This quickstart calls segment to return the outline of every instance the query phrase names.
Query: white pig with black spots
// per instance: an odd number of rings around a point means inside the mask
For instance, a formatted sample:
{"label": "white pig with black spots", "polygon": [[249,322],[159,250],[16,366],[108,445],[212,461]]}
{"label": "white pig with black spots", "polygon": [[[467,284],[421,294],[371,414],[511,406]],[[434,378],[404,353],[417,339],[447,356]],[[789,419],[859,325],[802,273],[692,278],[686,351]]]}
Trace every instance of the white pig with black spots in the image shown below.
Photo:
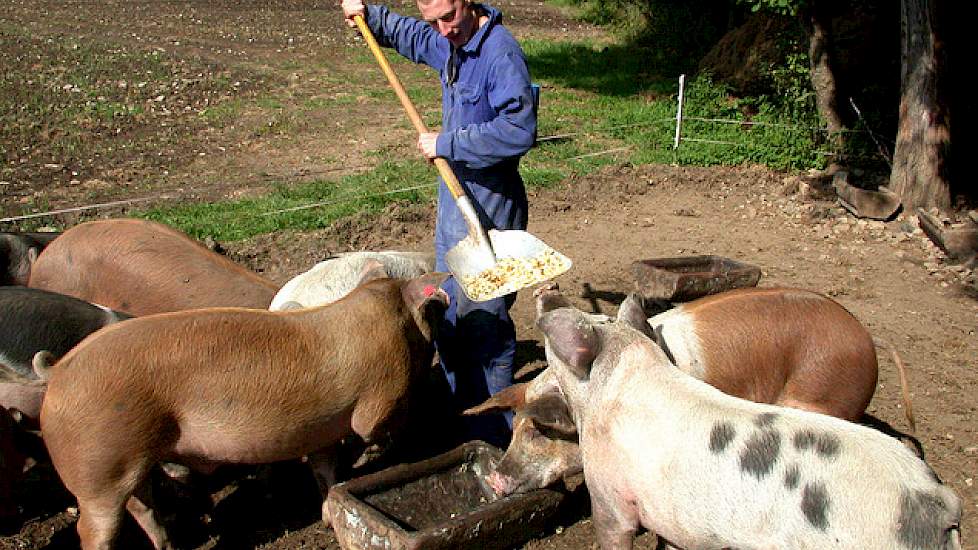
{"label": "white pig with black spots", "polygon": [[673,547],[692,549],[721,548],[752,549],[960,549],[961,502],[954,492],[940,482],[933,470],[900,442],[873,429],[817,413],[757,403],[730,396],[674,367],[660,348],[647,336],[648,326],[640,316],[602,324],[575,308],[559,308],[542,315],[537,322],[545,336],[547,359],[561,397],[578,432],[585,479],[590,494],[595,528],[601,548],[629,548],[640,525],[654,532]]}

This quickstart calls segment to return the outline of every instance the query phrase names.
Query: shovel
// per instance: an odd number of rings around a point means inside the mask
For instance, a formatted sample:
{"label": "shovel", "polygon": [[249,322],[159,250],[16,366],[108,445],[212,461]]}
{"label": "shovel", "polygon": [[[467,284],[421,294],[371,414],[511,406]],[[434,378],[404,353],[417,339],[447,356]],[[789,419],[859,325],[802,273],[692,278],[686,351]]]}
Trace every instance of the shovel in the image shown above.
{"label": "shovel", "polygon": [[[456,202],[468,227],[468,235],[446,253],[445,262],[469,300],[480,302],[499,297],[550,279],[568,270],[572,264],[570,259],[551,248],[541,240],[527,232],[516,230],[491,230],[487,233],[481,224],[475,208],[445,159],[437,156],[433,162]],[[428,133],[427,128],[362,17],[355,16],[354,21],[386,76],[418,133]]]}

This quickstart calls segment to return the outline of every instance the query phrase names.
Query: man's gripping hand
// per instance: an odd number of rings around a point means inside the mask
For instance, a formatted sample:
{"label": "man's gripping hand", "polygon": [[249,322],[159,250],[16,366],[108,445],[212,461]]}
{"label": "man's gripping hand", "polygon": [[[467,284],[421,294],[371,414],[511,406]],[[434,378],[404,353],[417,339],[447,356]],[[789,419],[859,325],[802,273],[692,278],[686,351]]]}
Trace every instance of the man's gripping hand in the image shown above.
{"label": "man's gripping hand", "polygon": [[439,134],[435,132],[420,133],[417,144],[418,148],[422,155],[431,162],[437,155],[436,151],[437,139]]}
{"label": "man's gripping hand", "polygon": [[356,25],[353,20],[354,16],[359,15],[365,18],[365,7],[362,0],[342,0],[341,4],[348,27],[355,27]]}

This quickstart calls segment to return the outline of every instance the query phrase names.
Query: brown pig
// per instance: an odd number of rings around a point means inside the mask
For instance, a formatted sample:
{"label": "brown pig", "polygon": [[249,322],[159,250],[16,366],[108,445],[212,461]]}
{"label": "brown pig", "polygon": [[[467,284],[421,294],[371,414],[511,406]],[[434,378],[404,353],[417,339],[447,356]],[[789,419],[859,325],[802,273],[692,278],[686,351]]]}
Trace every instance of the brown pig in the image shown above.
{"label": "brown pig", "polygon": [[277,292],[278,286],[223,256],[212,251],[180,231],[156,222],[134,219],[110,219],[84,223],[70,228],[45,248],[36,259],[30,272],[29,286],[68,295],[136,316],[208,307],[239,307],[266,309]]}
{"label": "brown pig", "polygon": [[431,273],[408,280],[381,278],[366,281],[340,301],[319,307],[282,312],[232,308],[215,308],[147,316],[107,327],[69,352],[51,370],[41,416],[41,426],[51,459],[63,482],[78,500],[80,516],[77,527],[84,550],[111,548],[126,509],[132,513],[157,548],[169,547],[167,534],[154,518],[143,492],[149,470],[162,461],[175,462],[206,473],[221,463],[260,464],[309,456],[323,488],[334,481],[335,448],[345,437],[358,437],[369,443],[382,438],[399,426],[413,384],[431,368],[433,355],[433,328],[447,306],[448,296],[438,288],[448,274]]}
{"label": "brown pig", "polygon": [[[874,393],[878,369],[873,338],[855,318],[839,304],[820,294],[803,290],[783,288],[753,288],[727,292],[692,301],[655,316],[643,323],[646,334],[656,341],[678,368],[732,396],[826,414],[853,421],[860,420]],[[470,414],[514,410],[513,438],[508,450],[489,480],[498,493],[507,494],[539,488],[581,470],[580,455],[570,419],[551,374],[546,371],[530,383],[515,385],[466,412]],[[553,282],[535,290],[538,319],[549,311],[572,306]],[[621,304],[619,316],[645,321],[641,300],[634,295]],[[905,377],[900,359],[894,354],[903,384]],[[591,315],[592,322],[608,321],[607,317]],[[909,419],[910,407],[904,384],[904,398]]]}

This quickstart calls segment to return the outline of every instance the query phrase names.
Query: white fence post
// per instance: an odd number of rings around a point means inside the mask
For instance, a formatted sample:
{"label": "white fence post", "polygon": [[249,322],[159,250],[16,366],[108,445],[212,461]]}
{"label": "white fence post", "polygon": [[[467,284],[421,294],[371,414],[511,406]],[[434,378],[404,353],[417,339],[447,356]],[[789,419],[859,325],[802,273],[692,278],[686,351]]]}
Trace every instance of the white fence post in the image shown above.
{"label": "white fence post", "polygon": [[682,123],[684,98],[685,74],[681,74],[679,78],[679,85],[678,104],[676,118],[676,126],[673,149],[678,149],[680,141]]}

